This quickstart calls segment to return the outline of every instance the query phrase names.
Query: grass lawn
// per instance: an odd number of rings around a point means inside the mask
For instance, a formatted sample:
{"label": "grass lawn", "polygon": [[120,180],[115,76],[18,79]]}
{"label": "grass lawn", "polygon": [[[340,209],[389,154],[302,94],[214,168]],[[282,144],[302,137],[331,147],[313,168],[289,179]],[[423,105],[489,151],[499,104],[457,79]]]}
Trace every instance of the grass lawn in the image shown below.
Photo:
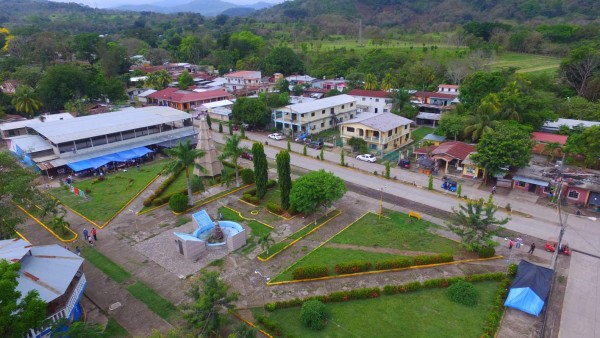
{"label": "grass lawn", "polygon": [[495,70],[512,67],[517,68],[517,73],[525,73],[545,71],[555,72],[559,67],[561,60],[560,58],[548,56],[529,54],[510,52],[504,52],[499,55],[496,61],[492,62],[490,65],[494,71]]}
{"label": "grass lawn", "polygon": [[102,334],[101,333],[101,337],[105,338],[122,337],[128,337],[130,336],[128,331],[119,324],[112,318],[109,318],[108,322]]}
{"label": "grass lawn", "polygon": [[323,246],[305,256],[285,270],[273,279],[274,282],[293,280],[293,270],[300,267],[317,265],[320,266],[329,266],[330,275],[335,275],[334,267],[337,263],[360,261],[358,260],[373,262],[371,263],[402,257],[394,254],[369,252],[360,250],[333,248]]}
{"label": "grass lawn", "polygon": [[288,245],[292,242],[296,240],[300,239],[308,235],[312,231],[316,228],[320,226],[325,222],[339,215],[341,212],[335,210],[330,212],[326,215],[318,219],[316,223],[312,222],[293,233],[287,237],[283,240],[275,244],[269,248],[269,254],[265,251],[261,253],[258,257],[265,259],[269,257],[273,256],[281,251]]}
{"label": "grass lawn", "polygon": [[[498,286],[498,282],[482,282],[474,284],[480,296],[479,304],[473,308],[451,302],[446,295],[446,289],[426,289],[415,292],[390,296],[384,295],[377,299],[358,300],[341,303],[330,303],[326,305],[331,314],[331,321],[322,331],[313,331],[306,328],[300,323],[300,307],[278,310],[270,314],[269,318],[279,324],[283,329],[285,336],[304,337],[371,337],[376,336],[381,338],[412,337],[479,337],[482,333],[482,329],[488,310]],[[257,314],[261,314],[263,310],[257,310]]]}
{"label": "grass lawn", "polygon": [[[161,197],[177,193],[184,189],[187,189],[187,182],[186,177],[184,172],[181,172],[177,177],[158,197]],[[192,177],[193,173],[193,168],[189,168],[190,178]]]}
{"label": "grass lawn", "polygon": [[252,229],[251,235],[256,236],[262,236],[267,233],[271,232],[272,229],[261,223],[253,220],[251,221],[244,220],[238,213],[230,209],[223,207],[218,208],[219,213],[223,215],[223,220],[227,220],[236,222],[240,223],[247,222],[246,224]]}
{"label": "grass lawn", "polygon": [[135,297],[148,306],[148,308],[162,318],[170,322],[174,322],[178,318],[180,314],[176,307],[169,301],[158,294],[151,288],[139,281],[131,285],[127,286],[127,290]]}
{"label": "grass lawn", "polygon": [[87,247],[82,250],[82,256],[112,279],[118,283],[122,283],[127,280],[131,278],[131,274],[102,254],[98,251],[90,247]]}
{"label": "grass lawn", "polygon": [[453,253],[458,250],[458,243],[437,235],[431,233],[426,230],[429,227],[434,225],[429,222],[410,218],[405,214],[398,212],[388,212],[386,217],[381,217],[381,223],[378,223],[378,215],[373,213],[368,213],[344,231],[330,240],[333,243],[338,243],[374,247],[383,247],[404,250],[422,251],[440,253]]}
{"label": "grass lawn", "polygon": [[116,214],[125,204],[137,194],[152,180],[161,172],[167,162],[165,161],[159,161],[149,164],[143,165],[139,171],[134,168],[130,168],[127,172],[118,172],[107,175],[105,181],[98,181],[93,178],[82,181],[78,181],[74,183],[75,187],[81,190],[89,189],[91,192],[86,195],[90,198],[85,199],[75,195],[63,187],[52,189],[51,193],[65,204],[92,220],[101,224],[103,224]]}
{"label": "grass lawn", "polygon": [[434,132],[435,130],[435,128],[427,127],[420,127],[416,129],[412,131],[411,130],[412,138],[413,138],[415,142],[417,142],[424,138],[427,135]]}

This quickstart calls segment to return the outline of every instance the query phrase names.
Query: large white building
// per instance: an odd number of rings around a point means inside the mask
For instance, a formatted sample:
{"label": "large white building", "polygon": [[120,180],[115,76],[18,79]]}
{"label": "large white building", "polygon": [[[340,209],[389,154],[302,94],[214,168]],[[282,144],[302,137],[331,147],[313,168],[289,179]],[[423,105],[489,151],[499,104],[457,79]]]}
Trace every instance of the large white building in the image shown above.
{"label": "large white building", "polygon": [[384,113],[391,112],[392,106],[392,102],[391,93],[384,91],[365,90],[359,89],[354,89],[348,93],[348,95],[355,97],[357,101],[357,108],[359,113]]}
{"label": "large white building", "polygon": [[273,121],[277,129],[290,129],[294,132],[304,132],[315,133],[332,128],[336,128],[339,123],[351,119],[356,116],[357,112],[356,105],[356,98],[343,94],[322,99],[290,105],[274,109],[273,114]]}
{"label": "large white building", "polygon": [[[26,164],[46,172],[50,175],[67,173],[69,167],[74,172],[99,168],[114,162],[125,162],[143,157],[161,147],[166,148],[176,146],[179,141],[190,139],[194,144],[196,132],[192,123],[192,115],[173,108],[159,106],[141,108],[127,108],[116,112],[65,119],[31,122],[21,129],[19,136],[5,138],[11,152],[18,156]],[[15,124],[21,124],[25,121],[0,125],[0,130],[9,130]]]}

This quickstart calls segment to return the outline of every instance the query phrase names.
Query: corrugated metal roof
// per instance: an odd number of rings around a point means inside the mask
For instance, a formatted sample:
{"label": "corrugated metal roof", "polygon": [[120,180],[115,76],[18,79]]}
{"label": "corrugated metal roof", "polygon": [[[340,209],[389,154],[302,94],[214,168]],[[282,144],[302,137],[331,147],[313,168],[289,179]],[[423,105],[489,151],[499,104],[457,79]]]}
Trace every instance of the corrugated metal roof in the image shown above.
{"label": "corrugated metal roof", "polygon": [[86,116],[65,120],[41,123],[30,127],[37,132],[56,144],[113,133],[179,121],[186,119],[191,118],[191,115],[173,108],[162,106],[152,106],[143,108],[127,108],[120,111],[102,114]]}
{"label": "corrugated metal roof", "polygon": [[359,123],[378,131],[386,132],[395,128],[411,124],[412,120],[396,115],[392,113],[360,113],[356,118],[340,123],[341,125],[355,123]]}
{"label": "corrugated metal roof", "polygon": [[391,93],[385,91],[371,90],[354,89],[348,93],[348,95],[355,96],[367,97],[386,98],[390,98],[391,94]]}
{"label": "corrugated metal roof", "polygon": [[45,140],[41,136],[37,135],[24,135],[10,138],[11,150],[16,149],[13,147],[17,146],[27,154],[52,149],[52,146]]}
{"label": "corrugated metal roof", "polygon": [[28,127],[35,125],[68,119],[75,119],[70,113],[60,113],[58,114],[49,114],[43,115],[44,122],[41,121],[40,117],[35,118],[21,121],[11,122],[0,124],[0,130],[10,130]]}
{"label": "corrugated metal roof", "polygon": [[0,240],[0,260],[4,259],[10,262],[14,262],[19,261],[28,253],[32,246],[30,243],[22,239],[11,239],[7,240]]}
{"label": "corrugated metal roof", "polygon": [[356,98],[345,94],[330,97],[307,102],[300,103],[286,106],[286,107],[294,112],[299,113],[305,113],[325,109],[336,106],[345,104],[356,103]]}

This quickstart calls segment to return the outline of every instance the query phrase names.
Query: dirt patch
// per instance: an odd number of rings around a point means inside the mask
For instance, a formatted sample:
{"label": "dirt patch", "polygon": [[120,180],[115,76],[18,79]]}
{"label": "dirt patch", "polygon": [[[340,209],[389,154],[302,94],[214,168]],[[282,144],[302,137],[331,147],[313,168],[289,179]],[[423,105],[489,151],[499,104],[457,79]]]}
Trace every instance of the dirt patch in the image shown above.
{"label": "dirt patch", "polygon": [[372,247],[356,245],[347,244],[335,243],[328,242],[325,247],[345,249],[358,250],[370,252],[381,253],[386,253],[405,256],[433,255],[435,255],[438,253],[431,252],[415,251],[403,250],[392,248],[376,247]]}

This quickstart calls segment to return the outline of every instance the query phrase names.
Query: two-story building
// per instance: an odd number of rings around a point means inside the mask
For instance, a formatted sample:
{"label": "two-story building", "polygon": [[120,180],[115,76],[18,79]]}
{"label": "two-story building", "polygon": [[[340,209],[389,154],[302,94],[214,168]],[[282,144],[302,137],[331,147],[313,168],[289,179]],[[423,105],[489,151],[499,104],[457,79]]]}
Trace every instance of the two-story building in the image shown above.
{"label": "two-story building", "polygon": [[284,106],[273,110],[273,120],[274,124],[277,129],[291,129],[292,132],[306,132],[315,133],[332,128],[336,128],[339,123],[353,118],[357,115],[356,104],[356,99],[351,96],[343,94],[317,100]]}
{"label": "two-story building", "polygon": [[17,280],[18,284],[16,288],[24,298],[31,291],[37,291],[41,300],[47,303],[47,319],[43,327],[30,328],[25,337],[30,338],[49,337],[51,333],[51,325],[64,318],[69,322],[79,320],[83,311],[79,302],[87,285],[86,277],[82,269],[84,259],[59,245],[34,246],[22,239],[8,239],[0,241],[0,260],[5,260],[11,263],[20,263],[20,268]]}
{"label": "two-story building", "polygon": [[[120,163],[145,158],[156,149],[175,147],[180,141],[191,140],[193,144],[197,133],[192,124],[192,115],[169,107],[152,106],[143,108],[127,108],[121,111],[29,124],[25,130],[27,134],[6,139],[9,150],[24,163],[32,167],[36,167],[45,172],[50,176],[67,173],[67,169],[77,172],[96,169],[112,163]],[[5,127],[4,123],[0,129]]]}
{"label": "two-story building", "polygon": [[391,112],[392,104],[391,93],[384,91],[379,91],[356,89],[354,89],[347,94],[354,97],[355,97],[357,101],[357,111],[360,113],[366,112],[369,113],[384,113]]}
{"label": "two-story building", "polygon": [[360,138],[366,141],[370,151],[381,153],[389,152],[399,148],[410,141],[411,130],[410,127],[412,120],[390,113],[362,113],[350,120],[340,123],[340,132],[345,146],[351,138]]}
{"label": "two-story building", "polygon": [[233,99],[233,95],[221,89],[216,90],[198,91],[183,90],[178,88],[165,88],[165,89],[157,91],[146,96],[147,103],[162,106],[166,106],[185,111],[191,110],[203,104],[211,102]]}
{"label": "two-story building", "polygon": [[224,75],[225,82],[224,84],[227,91],[231,93],[243,91],[255,91],[261,85],[262,75],[260,71],[251,71],[243,70],[229,73]]}

